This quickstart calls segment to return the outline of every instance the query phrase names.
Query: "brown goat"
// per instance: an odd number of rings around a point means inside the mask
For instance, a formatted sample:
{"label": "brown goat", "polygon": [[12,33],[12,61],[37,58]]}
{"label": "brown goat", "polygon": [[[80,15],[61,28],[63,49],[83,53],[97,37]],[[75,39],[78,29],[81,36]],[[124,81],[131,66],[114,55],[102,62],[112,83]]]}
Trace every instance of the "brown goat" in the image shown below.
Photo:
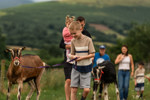
{"label": "brown goat", "polygon": [[[21,100],[21,93],[23,86],[23,82],[28,82],[28,83],[31,87],[31,89],[29,93],[26,98],[26,100],[30,100],[31,97],[35,89],[37,90],[37,96],[36,100],[39,100],[40,92],[40,83],[41,77],[45,69],[46,68],[35,68],[41,66],[45,66],[45,62],[44,64],[42,60],[41,60],[39,56],[35,55],[25,55],[21,56],[21,51],[25,49],[25,47],[17,49],[8,49],[5,51],[10,52],[11,52],[11,60],[12,60],[9,66],[7,74],[8,82],[8,87],[7,100],[9,100],[10,95],[10,91],[12,84],[18,84],[18,94],[17,96],[18,100]],[[21,66],[25,66],[36,67],[34,68],[24,68]]]}

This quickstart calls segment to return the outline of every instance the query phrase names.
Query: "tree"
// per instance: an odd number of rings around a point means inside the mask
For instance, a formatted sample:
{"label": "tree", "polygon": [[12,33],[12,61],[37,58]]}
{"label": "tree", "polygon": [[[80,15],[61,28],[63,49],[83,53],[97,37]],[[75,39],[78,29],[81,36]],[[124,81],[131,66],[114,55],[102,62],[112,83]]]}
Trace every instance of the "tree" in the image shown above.
{"label": "tree", "polygon": [[6,53],[4,52],[6,48],[5,40],[5,36],[2,35],[2,32],[0,28],[0,59],[2,59],[6,57]]}
{"label": "tree", "polygon": [[150,49],[150,45],[149,47],[150,39],[150,24],[144,24],[140,25],[136,25],[133,27],[134,28],[130,30],[126,39],[125,40],[126,43],[129,47],[129,49],[133,55],[135,61],[139,61],[140,60],[145,61],[149,61],[150,59],[150,51],[149,53]]}

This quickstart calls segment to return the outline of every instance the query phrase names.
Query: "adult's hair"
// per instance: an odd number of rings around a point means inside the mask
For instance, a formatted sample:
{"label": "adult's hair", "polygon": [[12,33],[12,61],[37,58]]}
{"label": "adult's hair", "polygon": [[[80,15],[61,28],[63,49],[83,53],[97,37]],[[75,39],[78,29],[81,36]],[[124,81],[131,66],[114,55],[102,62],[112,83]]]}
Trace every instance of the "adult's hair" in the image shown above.
{"label": "adult's hair", "polygon": [[127,50],[126,54],[124,55],[128,56],[128,46],[126,45],[122,45],[121,49],[122,48],[125,47]]}
{"label": "adult's hair", "polygon": [[77,17],[76,21],[82,22],[83,20],[85,23],[85,18],[81,16]]}

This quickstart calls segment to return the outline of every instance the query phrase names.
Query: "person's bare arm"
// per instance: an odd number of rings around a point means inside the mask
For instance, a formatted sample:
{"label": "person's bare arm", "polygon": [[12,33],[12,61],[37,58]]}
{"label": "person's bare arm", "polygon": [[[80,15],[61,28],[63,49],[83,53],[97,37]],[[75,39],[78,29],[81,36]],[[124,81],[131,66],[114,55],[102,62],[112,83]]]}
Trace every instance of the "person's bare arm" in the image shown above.
{"label": "person's bare arm", "polygon": [[132,68],[131,72],[131,76],[135,75],[134,74],[134,64],[133,60],[132,55],[129,55],[131,63],[131,70]]}
{"label": "person's bare arm", "polygon": [[121,54],[119,54],[116,59],[115,62],[115,64],[117,64],[122,61],[125,56]]}
{"label": "person's bare arm", "polygon": [[86,56],[81,56],[75,61],[81,61],[79,60],[87,59],[91,58],[95,56],[95,53],[92,53]]}

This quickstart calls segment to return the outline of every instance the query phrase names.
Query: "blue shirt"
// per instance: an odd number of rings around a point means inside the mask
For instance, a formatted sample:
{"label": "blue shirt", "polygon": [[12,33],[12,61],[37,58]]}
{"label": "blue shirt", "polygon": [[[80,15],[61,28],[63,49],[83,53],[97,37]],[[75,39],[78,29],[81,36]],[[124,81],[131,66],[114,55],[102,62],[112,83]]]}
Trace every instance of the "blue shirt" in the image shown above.
{"label": "blue shirt", "polygon": [[105,54],[102,56],[101,57],[99,52],[97,52],[96,54],[95,52],[94,61],[93,68],[97,66],[97,64],[107,60],[111,61],[110,60],[110,59],[108,55],[106,54]]}

